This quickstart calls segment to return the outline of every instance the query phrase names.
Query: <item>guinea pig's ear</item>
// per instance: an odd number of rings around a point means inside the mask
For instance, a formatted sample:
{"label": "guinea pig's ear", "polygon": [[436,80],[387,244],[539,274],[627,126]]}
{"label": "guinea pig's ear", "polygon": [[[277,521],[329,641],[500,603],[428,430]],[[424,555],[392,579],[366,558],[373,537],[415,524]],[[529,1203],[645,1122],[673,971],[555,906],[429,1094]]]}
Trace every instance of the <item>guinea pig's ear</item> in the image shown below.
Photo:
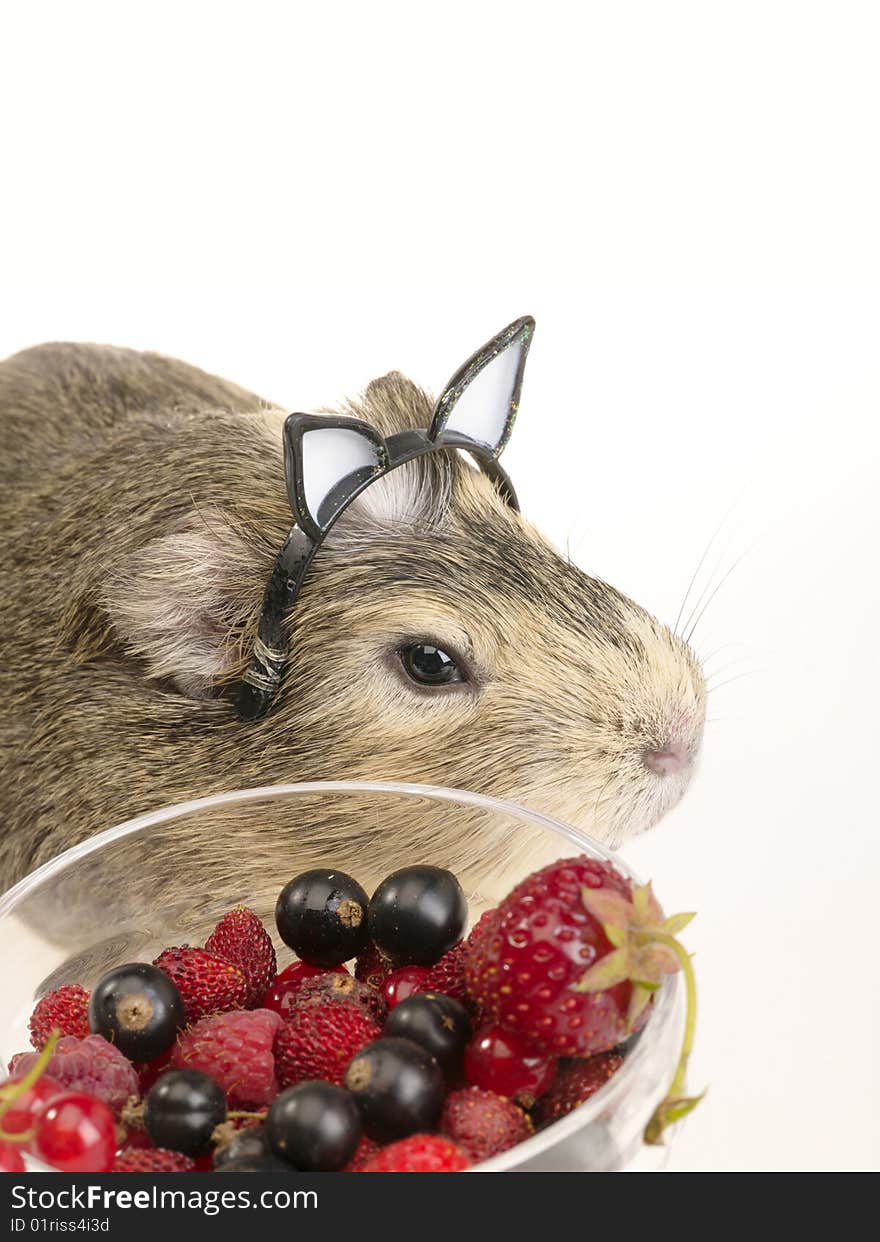
{"label": "guinea pig's ear", "polygon": [[525,364],[535,325],[534,319],[528,316],[515,320],[467,360],[452,377],[436,402],[429,436],[433,440],[462,438],[477,442],[497,457],[507,444],[517,412]]}
{"label": "guinea pig's ear", "polygon": [[[232,635],[240,631],[251,613],[261,574],[258,561],[248,541],[218,515],[209,514],[202,525],[154,538],[105,575],[97,590],[97,605],[109,624],[106,641],[121,644],[126,653],[141,662],[146,677],[171,683],[184,695],[198,699],[210,697],[235,665],[236,653]],[[82,634],[77,635],[77,647],[82,657],[91,654]],[[95,621],[88,625],[94,641]]]}
{"label": "guinea pig's ear", "polygon": [[285,473],[289,501],[297,525],[314,540],[319,540],[341,511],[364,488],[387,469],[388,455],[383,438],[366,423],[350,417],[312,415],[296,413],[286,419],[283,436]]}

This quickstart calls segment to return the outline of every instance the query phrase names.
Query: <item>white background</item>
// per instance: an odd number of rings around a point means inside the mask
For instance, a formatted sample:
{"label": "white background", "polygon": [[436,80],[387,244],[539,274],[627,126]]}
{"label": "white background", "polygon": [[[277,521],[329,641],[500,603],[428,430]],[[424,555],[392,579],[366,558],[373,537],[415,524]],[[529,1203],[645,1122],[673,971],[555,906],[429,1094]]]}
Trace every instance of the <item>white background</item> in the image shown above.
{"label": "white background", "polygon": [[878,764],[878,414],[880,410],[880,200],[877,6],[851,3],[447,3],[432,6],[373,4],[5,5],[1,22],[0,356],[46,338],[91,339],[172,352],[298,409],[332,401],[393,366],[437,387],[469,351],[518,313],[539,319],[517,431],[506,458],[527,513],[579,560],[673,622],[689,580],[709,545],[690,603],[724,580],[695,634],[715,682],[701,774],[683,806],[627,855],[655,883],[667,907],[700,911],[687,937],[699,968],[702,1008],[691,1082],[711,1092],[672,1146],[670,1169],[841,1169],[878,1167],[877,906],[880,877],[875,775]]}

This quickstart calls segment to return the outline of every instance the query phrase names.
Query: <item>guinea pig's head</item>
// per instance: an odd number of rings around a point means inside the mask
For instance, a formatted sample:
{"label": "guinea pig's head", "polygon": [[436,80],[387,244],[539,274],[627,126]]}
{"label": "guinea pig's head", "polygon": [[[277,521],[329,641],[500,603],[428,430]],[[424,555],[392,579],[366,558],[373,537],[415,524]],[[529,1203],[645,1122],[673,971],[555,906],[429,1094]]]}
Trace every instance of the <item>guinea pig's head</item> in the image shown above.
{"label": "guinea pig's head", "polygon": [[[508,798],[561,818],[613,845],[652,826],[684,794],[697,758],[704,724],[705,686],[698,662],[687,644],[620,592],[583,572],[551,547],[530,522],[504,501],[495,484],[456,452],[436,452],[402,466],[370,485],[341,518],[314,560],[289,620],[290,658],[282,690],[267,719],[244,726],[277,739],[279,776],[286,775],[282,756],[285,736],[308,739],[312,753],[326,757],[326,774],[441,784]],[[396,373],[370,384],[362,400],[345,410],[387,435],[430,423],[432,405],[428,395]]]}
{"label": "guinea pig's head", "polygon": [[[161,734],[186,737],[190,745],[161,751],[161,779],[171,763],[182,767],[174,792],[285,781],[350,778],[445,785],[509,799],[560,818],[614,846],[651,826],[682,797],[694,770],[703,731],[706,692],[699,664],[687,643],[614,588],[588,575],[558,553],[507,500],[497,479],[478,470],[458,449],[437,448],[372,479],[328,530],[282,623],[288,653],[284,675],[268,714],[257,720],[238,720],[233,704],[254,651],[263,591],[291,521],[282,472],[283,411],[265,408],[246,417],[228,415],[207,450],[215,477],[210,511],[191,515],[189,529],[158,538],[125,565],[105,594],[105,607],[152,678],[163,680],[203,706],[183,705],[169,727],[162,699]],[[434,407],[426,392],[395,372],[370,384],[362,398],[338,413],[370,425],[382,438],[430,426]],[[193,454],[185,442],[175,459],[187,463]]]}

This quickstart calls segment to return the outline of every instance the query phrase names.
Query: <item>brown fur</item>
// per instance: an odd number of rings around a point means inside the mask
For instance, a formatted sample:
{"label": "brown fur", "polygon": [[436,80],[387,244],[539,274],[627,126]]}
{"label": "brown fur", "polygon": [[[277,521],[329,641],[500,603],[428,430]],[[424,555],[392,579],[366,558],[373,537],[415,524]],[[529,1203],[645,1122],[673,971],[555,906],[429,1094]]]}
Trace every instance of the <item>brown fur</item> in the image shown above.
{"label": "brown fur", "polygon": [[[696,755],[703,724],[705,689],[696,659],[682,641],[611,587],[589,577],[558,555],[530,524],[503,504],[488,481],[456,456],[437,454],[366,490],[317,557],[290,620],[291,660],[279,700],[266,720],[240,724],[231,705],[234,689],[247,662],[266,580],[291,521],[283,484],[279,410],[226,382],[160,356],[94,346],[48,344],[0,363],[0,464],[2,770],[0,774],[0,887],[77,841],[145,810],[210,792],[293,780],[349,778],[408,780],[457,786],[523,801],[614,843],[651,825],[682,794],[687,778],[655,777],[640,762],[643,749],[663,746],[671,729],[683,726]],[[351,409],[386,432],[429,422],[431,400],[396,373],[374,383]],[[424,691],[407,681],[395,653],[403,640],[429,638],[460,653],[472,671],[471,685]],[[449,855],[484,852],[488,861],[512,843],[480,841],[473,821],[448,816]],[[385,821],[371,839],[389,858],[403,853],[410,837],[406,811]],[[327,811],[311,830],[331,842],[351,828]],[[250,860],[243,837],[241,895],[247,895]]]}

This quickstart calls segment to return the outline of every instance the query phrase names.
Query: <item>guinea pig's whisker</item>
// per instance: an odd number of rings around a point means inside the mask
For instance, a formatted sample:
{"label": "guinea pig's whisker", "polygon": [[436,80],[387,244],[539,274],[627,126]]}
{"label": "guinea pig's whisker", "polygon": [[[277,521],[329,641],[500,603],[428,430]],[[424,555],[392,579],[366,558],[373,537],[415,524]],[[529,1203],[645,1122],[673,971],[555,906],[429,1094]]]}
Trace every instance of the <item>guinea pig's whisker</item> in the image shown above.
{"label": "guinea pig's whisker", "polygon": [[721,688],[741,679],[748,677],[754,676],[756,670],[746,670],[713,685],[707,686],[707,693],[715,693]]}
{"label": "guinea pig's whisker", "polygon": [[714,532],[710,538],[691,578],[679,609],[673,629],[673,634],[678,634],[683,613],[701,570],[707,559],[717,539],[729,518],[737,502],[733,501],[727,509]]}
{"label": "guinea pig's whisker", "polygon": [[724,574],[720,580],[705,600],[701,608],[702,596],[697,605],[698,611],[693,619],[689,619],[688,628],[684,638],[686,642],[690,643],[696,629],[711,604],[720,590],[728,580],[734,571],[740,564],[746,555],[746,552],[742,552]]}

